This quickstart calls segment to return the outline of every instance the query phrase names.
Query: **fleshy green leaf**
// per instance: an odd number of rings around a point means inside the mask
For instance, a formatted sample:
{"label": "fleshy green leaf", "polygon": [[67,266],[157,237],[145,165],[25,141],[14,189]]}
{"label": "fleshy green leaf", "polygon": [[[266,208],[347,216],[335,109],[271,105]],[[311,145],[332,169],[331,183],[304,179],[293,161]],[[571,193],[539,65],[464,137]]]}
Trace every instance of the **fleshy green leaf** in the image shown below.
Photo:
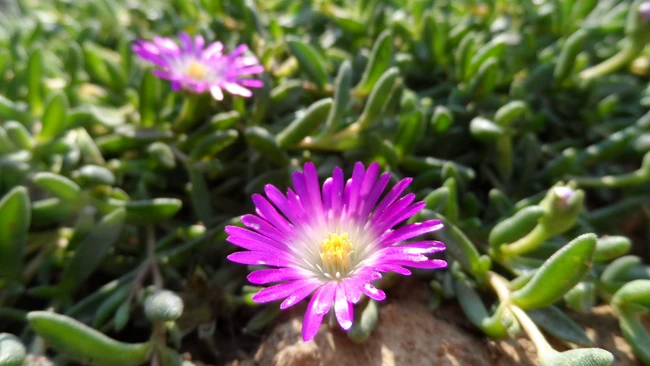
{"label": "fleshy green leaf", "polygon": [[323,89],[328,82],[328,77],[323,59],[312,46],[294,37],[287,37],[287,44],[291,52],[298,60],[302,68],[305,72],[320,89]]}
{"label": "fleshy green leaf", "polygon": [[513,303],[526,310],[540,308],[550,305],[559,299],[586,276],[592,264],[595,250],[596,238],[595,234],[584,234],[576,238],[552,255],[539,269],[528,283],[522,288],[512,293],[510,298]]}
{"label": "fleshy green leaf", "polygon": [[593,345],[593,343],[587,336],[583,329],[572,319],[561,310],[554,306],[547,307],[534,310],[530,310],[526,312],[529,316],[542,330],[555,337],[562,340],[580,345],[589,346]]}
{"label": "fleshy green leaf", "polygon": [[57,174],[46,172],[41,172],[34,175],[33,178],[34,183],[38,185],[42,189],[54,196],[63,200],[76,201],[80,198],[81,190],[79,186],[71,180],[63,176]]}
{"label": "fleshy green leaf", "polygon": [[123,209],[118,209],[103,218],[89,233],[86,237],[79,245],[72,259],[65,269],[59,288],[64,292],[71,292],[84,282],[97,268],[119,237],[126,217],[126,211]]}
{"label": "fleshy green leaf", "polygon": [[297,144],[306,137],[311,135],[326,119],[332,106],[333,102],[331,98],[326,98],[312,104],[300,117],[296,118],[293,122],[277,135],[277,139],[279,146],[284,148],[291,147]]}
{"label": "fleshy green leaf", "polygon": [[363,310],[357,313],[353,324],[347,334],[350,339],[358,343],[364,343],[369,337],[376,326],[379,315],[378,304],[373,300],[369,300],[367,304]]}
{"label": "fleshy green leaf", "polygon": [[619,314],[619,323],[624,337],[632,348],[635,354],[640,360],[646,364],[650,364],[650,335],[640,320],[636,318],[633,314],[624,311]]}
{"label": "fleshy green leaf", "polygon": [[361,80],[357,85],[355,89],[355,93],[361,96],[365,96],[370,93],[379,79],[383,74],[391,65],[393,49],[391,32],[388,28],[378,36],[375,42],[366,67]]}
{"label": "fleshy green leaf", "polygon": [[35,332],[43,338],[58,351],[82,363],[87,364],[113,366],[135,366],[143,364],[151,358],[152,345],[148,343],[129,344],[117,341],[67,316],[43,311],[36,311],[28,313],[28,318],[30,325]]}
{"label": "fleshy green leaf", "polygon": [[23,187],[15,187],[4,196],[0,201],[0,275],[19,280],[20,278],[24,259],[24,255],[27,235],[31,223],[30,199],[27,190]]}
{"label": "fleshy green leaf", "polygon": [[65,94],[60,92],[53,95],[48,102],[43,115],[42,122],[42,128],[38,137],[42,141],[47,141],[57,136],[64,131],[67,126],[68,100]]}

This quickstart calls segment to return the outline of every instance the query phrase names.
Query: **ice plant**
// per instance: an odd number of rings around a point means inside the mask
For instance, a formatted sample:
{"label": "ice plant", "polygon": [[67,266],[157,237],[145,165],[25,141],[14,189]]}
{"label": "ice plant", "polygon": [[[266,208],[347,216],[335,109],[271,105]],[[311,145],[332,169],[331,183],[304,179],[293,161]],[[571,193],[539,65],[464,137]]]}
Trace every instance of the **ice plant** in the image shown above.
{"label": "ice plant", "polygon": [[155,75],[161,78],[170,80],[173,91],[184,89],[196,93],[202,93],[209,91],[215,99],[222,100],[224,96],[223,90],[235,95],[246,97],[252,96],[252,92],[249,88],[258,88],[264,86],[261,80],[246,78],[245,76],[263,72],[264,68],[254,56],[244,55],[248,48],[245,44],[239,45],[229,54],[224,54],[224,45],[220,42],[215,42],[206,47],[204,38],[199,35],[192,38],[185,33],[179,33],[180,46],[170,38],[162,37],[154,37],[152,41],[138,40],[133,46],[133,51],[138,54],[141,58],[154,64],[160,68],[152,70]]}
{"label": "ice plant", "polygon": [[258,215],[244,215],[241,222],[249,228],[227,226],[228,241],[247,250],[233,253],[227,259],[242,264],[271,266],[276,268],[256,270],[247,277],[250,282],[256,284],[280,283],[264,289],[254,295],[253,300],[260,303],[282,300],[281,309],[289,308],[313,293],[304,317],[302,336],[306,342],[315,336],[324,317],[333,306],[336,318],[343,329],[348,330],[353,323],[353,305],[359,301],[362,293],[375,300],[384,300],[385,293],[370,283],[381,278],[381,272],[394,272],[404,275],[411,274],[407,267],[430,269],[446,267],[446,261],[429,258],[425,255],[445,250],[444,243],[429,240],[410,242],[408,240],[441,228],[442,224],[438,219],[395,227],[420,211],[425,206],[424,202],[413,203],[415,195],[411,193],[399,198],[412,180],[407,178],[400,181],[382,197],[390,178],[389,172],[380,176],[380,164],[374,163],[366,169],[362,163],[356,163],[351,179],[345,182],[342,170],[337,167],[329,178],[320,186],[316,169],[313,163],[306,163],[303,172],[295,172],[292,177],[294,187],[284,195],[272,184],[265,187],[266,198],[258,194],[252,196]]}

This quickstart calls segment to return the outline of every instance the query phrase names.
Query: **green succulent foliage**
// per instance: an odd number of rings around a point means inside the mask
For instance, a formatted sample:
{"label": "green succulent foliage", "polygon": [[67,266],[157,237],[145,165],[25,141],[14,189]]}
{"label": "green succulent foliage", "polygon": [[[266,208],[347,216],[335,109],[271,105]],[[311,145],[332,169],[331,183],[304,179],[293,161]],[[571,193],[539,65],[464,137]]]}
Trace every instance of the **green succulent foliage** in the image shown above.
{"label": "green succulent foliage", "polygon": [[[53,355],[56,364],[72,361],[95,365],[192,364],[181,355],[188,351],[203,364],[238,357],[227,339],[239,339],[252,346],[280,314],[278,303],[261,306],[250,299],[259,287],[245,287],[246,269],[224,260],[235,248],[226,242],[225,225],[242,225],[241,215],[251,211],[250,196],[270,184],[285,189],[305,161],[315,161],[323,178],[337,165],[349,172],[354,162],[377,162],[396,178],[413,177],[409,190],[427,205],[411,222],[439,218],[445,226],[431,237],[445,242],[449,271],[417,272],[433,283],[436,303],[457,302],[475,329],[491,337],[508,337],[524,332],[535,341],[542,365],[611,365],[612,353],[597,347],[555,352],[544,336],[588,347],[596,347],[567,310],[586,312],[603,303],[613,307],[622,333],[640,361],[650,365],[650,338],[642,323],[650,308],[647,212],[650,201],[650,92],[647,48],[650,24],[644,17],[642,1],[603,0],[505,1],[364,0],[280,1],[52,1],[10,0],[0,5],[0,203],[0,330],[0,366],[51,362],[41,354]],[[136,38],[172,37],[180,31],[224,43],[226,50],[244,42],[265,67],[264,86],[249,99],[227,95],[224,101],[175,92],[130,50]],[[353,341],[364,343],[381,324],[379,302],[363,298],[355,308],[355,320],[348,334]]]}

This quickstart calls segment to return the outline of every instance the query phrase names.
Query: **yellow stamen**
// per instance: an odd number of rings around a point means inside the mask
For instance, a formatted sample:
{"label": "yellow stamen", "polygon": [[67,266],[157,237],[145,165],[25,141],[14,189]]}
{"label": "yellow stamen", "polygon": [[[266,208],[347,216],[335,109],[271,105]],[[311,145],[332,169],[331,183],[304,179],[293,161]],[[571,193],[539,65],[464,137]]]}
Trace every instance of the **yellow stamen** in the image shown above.
{"label": "yellow stamen", "polygon": [[205,79],[207,75],[207,71],[205,67],[202,63],[192,60],[187,68],[186,73],[189,77],[195,80],[203,80]]}
{"label": "yellow stamen", "polygon": [[340,273],[344,273],[349,270],[350,262],[350,255],[353,251],[353,247],[348,237],[348,233],[338,234],[329,233],[327,239],[322,242],[320,248],[320,255],[323,265],[323,269],[331,274],[338,276]]}

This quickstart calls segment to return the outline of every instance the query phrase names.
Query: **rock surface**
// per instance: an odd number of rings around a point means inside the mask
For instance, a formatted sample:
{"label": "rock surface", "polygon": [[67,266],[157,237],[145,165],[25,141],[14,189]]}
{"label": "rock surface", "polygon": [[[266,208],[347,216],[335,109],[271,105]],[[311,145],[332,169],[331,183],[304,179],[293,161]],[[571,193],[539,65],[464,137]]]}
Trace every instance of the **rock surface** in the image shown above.
{"label": "rock surface", "polygon": [[[458,307],[445,306],[432,313],[425,305],[416,288],[409,296],[396,296],[393,301],[381,305],[378,326],[365,344],[353,343],[337,326],[322,325],[314,341],[305,343],[301,338],[302,311],[298,308],[295,316],[275,327],[259,347],[252,359],[235,362],[230,366],[330,366],[390,366],[395,365],[428,366],[434,365],[449,366],[463,365],[492,366],[538,365],[535,347],[524,335],[512,339],[490,340],[485,337],[468,322]],[[635,359],[631,349],[623,339],[616,319],[607,305],[594,308],[593,314],[573,314],[574,318],[585,327],[587,335],[600,347],[608,350],[616,356],[615,366],[641,365]],[[548,339],[559,351],[572,348],[559,341]],[[650,322],[646,322],[646,327],[650,329]]]}
{"label": "rock surface", "polygon": [[438,365],[445,366],[468,365],[484,366],[493,365],[534,365],[534,347],[522,347],[521,343],[514,340],[495,342],[487,340],[433,315],[425,306],[415,302],[395,302],[381,307],[379,325],[368,341],[363,344],[357,344],[349,340],[345,333],[336,327],[332,328],[326,324],[322,325],[319,333],[312,342],[303,342],[301,338],[301,317],[293,318],[277,326],[260,346],[253,359],[236,363],[233,365],[315,366],[326,365],[349,366],[382,366],[401,365],[424,366]]}

